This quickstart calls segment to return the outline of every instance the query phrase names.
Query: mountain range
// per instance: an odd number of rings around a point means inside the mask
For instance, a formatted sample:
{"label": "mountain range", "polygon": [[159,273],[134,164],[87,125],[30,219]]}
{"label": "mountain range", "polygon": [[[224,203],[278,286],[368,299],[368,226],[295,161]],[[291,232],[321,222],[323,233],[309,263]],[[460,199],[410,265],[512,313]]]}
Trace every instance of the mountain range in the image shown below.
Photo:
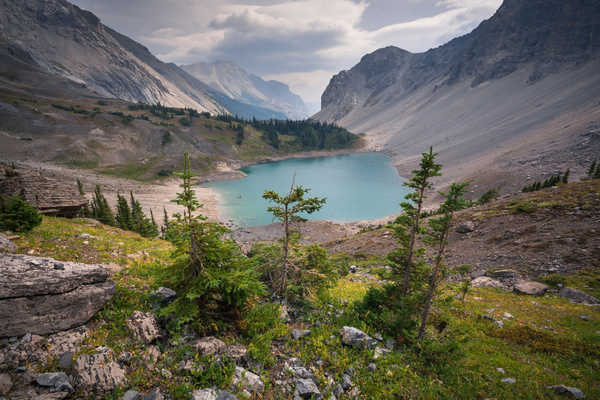
{"label": "mountain range", "polygon": [[[452,177],[476,177],[484,171],[490,172],[490,180],[510,185],[510,176],[516,173],[535,175],[550,172],[528,167],[541,165],[540,157],[557,161],[550,169],[585,164],[599,150],[597,132],[600,110],[598,95],[600,88],[600,2],[584,0],[506,0],[495,14],[470,33],[423,53],[415,54],[393,46],[380,49],[364,56],[356,66],[333,77],[322,96],[322,109],[313,118],[338,123],[352,131],[365,133],[372,148],[385,151],[393,156],[401,171],[407,171],[417,155],[431,146],[440,153],[440,160],[449,166]],[[566,154],[575,154],[575,159],[568,160]],[[591,141],[595,146],[581,146]]]}
{"label": "mountain range", "polygon": [[[214,85],[214,80],[202,81],[198,73],[195,77],[173,63],[164,63],[153,55],[146,47],[102,24],[97,16],[64,0],[26,0],[20,1],[0,0],[0,43],[2,62],[6,64],[20,63],[59,82],[65,79],[70,82],[65,86],[79,86],[98,96],[152,104],[159,103],[174,107],[188,107],[214,114],[230,113],[249,118],[254,117],[260,119],[273,118],[304,117],[302,99],[290,92],[286,85],[272,81],[267,82],[232,65],[217,76],[229,76],[228,84]],[[213,70],[218,70],[223,63],[216,63]],[[237,75],[228,74],[233,69]],[[241,89],[236,92],[233,87]]]}

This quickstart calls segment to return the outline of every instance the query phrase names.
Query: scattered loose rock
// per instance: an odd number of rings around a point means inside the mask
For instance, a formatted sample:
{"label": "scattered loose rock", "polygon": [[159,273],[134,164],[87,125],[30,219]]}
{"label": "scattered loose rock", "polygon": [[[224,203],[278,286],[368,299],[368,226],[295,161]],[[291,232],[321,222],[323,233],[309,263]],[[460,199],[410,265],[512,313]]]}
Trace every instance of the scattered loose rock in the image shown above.
{"label": "scattered loose rock", "polygon": [[364,332],[356,328],[352,327],[344,326],[340,331],[341,339],[343,344],[349,346],[353,347],[366,348],[373,348],[377,345],[377,341],[369,336]]}
{"label": "scattered loose rock", "polygon": [[537,282],[530,281],[526,281],[522,280],[517,282],[514,287],[514,292],[521,294],[539,296],[543,295],[549,288],[547,285]]}
{"label": "scattered loose rock", "polygon": [[9,240],[7,236],[1,233],[0,234],[0,253],[14,253],[18,250],[18,246]]}
{"label": "scattered loose rock", "polygon": [[571,302],[574,303],[591,305],[600,304],[600,301],[596,298],[582,291],[572,288],[567,287],[560,290],[559,292],[559,296],[566,298]]}
{"label": "scattered loose rock", "polygon": [[37,375],[36,379],[36,383],[41,386],[51,388],[52,391],[59,392],[73,392],[73,388],[71,384],[67,375],[63,372],[56,372],[52,373],[45,373]]}
{"label": "scattered loose rock", "polygon": [[238,398],[230,393],[224,391],[211,388],[196,390],[192,393],[192,400],[238,400]]}
{"label": "scattered loose rock", "polygon": [[162,302],[167,303],[171,301],[176,298],[177,294],[175,291],[169,288],[163,287],[159,287],[156,291],[152,293],[154,295],[158,297],[159,297]]}
{"label": "scattered loose rock", "polygon": [[585,397],[584,393],[579,389],[574,387],[569,387],[561,384],[561,385],[548,386],[550,387],[548,388],[552,390],[557,394],[562,394],[569,395],[574,398],[577,399],[584,399]]}
{"label": "scattered loose rock", "polygon": [[472,280],[472,287],[477,288],[495,288],[503,290],[508,290],[506,286],[501,282],[498,280],[489,277],[483,276],[482,276]]}
{"label": "scattered loose rock", "polygon": [[475,228],[475,224],[471,221],[467,221],[458,225],[457,229],[456,227],[456,232],[462,234],[473,232]]}
{"label": "scattered loose rock", "polygon": [[210,355],[221,354],[226,351],[227,347],[224,342],[214,337],[210,336],[199,339],[193,344],[196,349],[200,354],[205,355]]}
{"label": "scattered loose rock", "polygon": [[9,375],[5,373],[1,373],[0,376],[0,395],[7,395],[10,391],[13,385],[12,379],[11,379],[10,375]]}
{"label": "scattered loose rock", "polygon": [[134,311],[127,323],[128,328],[132,331],[136,339],[144,343],[149,344],[161,336],[158,323],[154,315],[150,313],[146,313],[138,311]]}
{"label": "scattered loose rock", "polygon": [[264,389],[264,385],[262,381],[259,376],[245,369],[238,366],[235,369],[233,381],[233,385],[239,385],[242,389],[252,393],[261,393]]}
{"label": "scattered loose rock", "polygon": [[294,339],[297,340],[301,338],[310,334],[310,330],[305,330],[295,329],[293,330],[292,330],[291,334]]}
{"label": "scattered loose rock", "polygon": [[89,393],[105,393],[111,391],[118,385],[125,383],[125,371],[117,362],[113,361],[113,354],[111,350],[105,347],[98,347],[95,354],[80,354],[75,362],[74,368],[77,375],[79,384]]}
{"label": "scattered loose rock", "polygon": [[294,400],[306,399],[321,398],[321,393],[315,383],[312,379],[297,379],[295,385]]}
{"label": "scattered loose rock", "polygon": [[516,383],[516,379],[512,378],[505,378],[501,380],[501,382],[509,384],[514,384]]}
{"label": "scattered loose rock", "polygon": [[122,400],[140,400],[141,398],[141,394],[138,392],[133,390],[129,390],[123,395]]}

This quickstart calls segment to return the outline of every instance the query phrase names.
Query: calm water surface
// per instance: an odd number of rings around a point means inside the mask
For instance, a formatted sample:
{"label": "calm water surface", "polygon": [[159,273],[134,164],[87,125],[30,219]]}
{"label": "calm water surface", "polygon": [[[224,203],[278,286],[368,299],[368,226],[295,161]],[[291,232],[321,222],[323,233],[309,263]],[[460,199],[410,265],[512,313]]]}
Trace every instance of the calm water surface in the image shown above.
{"label": "calm water surface", "polygon": [[294,159],[251,166],[243,169],[248,176],[241,180],[212,182],[205,185],[215,189],[219,195],[219,205],[222,218],[231,219],[241,226],[265,225],[274,222],[273,217],[266,210],[269,203],[261,197],[265,190],[270,189],[282,194],[288,193],[295,172],[297,184],[310,188],[309,196],[327,197],[327,202],[321,211],[305,216],[309,219],[328,220],[343,222],[376,219],[400,212],[399,205],[408,191],[402,185],[404,179],[399,176],[388,157],[379,153],[362,153],[357,154],[314,158]]}

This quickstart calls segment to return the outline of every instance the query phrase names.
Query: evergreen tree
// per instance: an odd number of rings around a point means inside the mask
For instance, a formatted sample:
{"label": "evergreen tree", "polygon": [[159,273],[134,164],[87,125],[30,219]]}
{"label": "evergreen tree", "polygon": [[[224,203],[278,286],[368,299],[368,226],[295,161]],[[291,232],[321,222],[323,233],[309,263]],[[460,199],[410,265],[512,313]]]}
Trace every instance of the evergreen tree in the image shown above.
{"label": "evergreen tree", "polygon": [[596,172],[597,160],[595,159],[592,163],[588,171],[588,177],[592,178],[594,177]]}
{"label": "evergreen tree", "polygon": [[131,211],[127,202],[124,196],[117,194],[117,207],[116,222],[118,227],[124,230],[133,230]]}
{"label": "evergreen tree", "polygon": [[165,207],[163,207],[163,214],[164,212],[163,220],[163,224],[161,227],[161,238],[165,240],[168,240],[169,223],[169,219],[168,214]]}
{"label": "evergreen tree", "polygon": [[275,293],[284,294],[287,287],[287,280],[289,273],[289,247],[290,237],[289,224],[295,222],[306,220],[297,214],[304,213],[310,214],[321,209],[326,202],[326,198],[310,197],[312,198],[303,198],[311,189],[295,185],[295,175],[289,192],[285,197],[271,190],[266,190],[262,197],[276,205],[267,207],[267,210],[283,223],[284,232],[283,243],[283,256],[280,276],[277,278],[278,282],[274,284]]}
{"label": "evergreen tree", "polygon": [[426,236],[426,240],[429,244],[437,247],[433,267],[429,281],[429,286],[422,315],[418,336],[419,340],[423,338],[433,298],[435,294],[440,278],[440,274],[443,264],[443,259],[446,248],[453,216],[456,211],[463,209],[466,203],[462,198],[469,183],[463,183],[461,184],[452,184],[448,193],[444,194],[445,200],[441,207],[442,215],[429,221],[429,229]]}
{"label": "evergreen tree", "polygon": [[[89,201],[86,200],[86,202],[79,213],[80,217],[88,218],[92,215],[91,214],[89,206]],[[80,180],[78,179],[77,178],[77,183],[78,191],[80,195],[85,197],[85,194],[83,186]]]}
{"label": "evergreen tree", "polygon": [[100,185],[96,185],[92,202],[92,214],[93,218],[107,225],[115,226],[115,221],[112,210],[110,208],[107,201],[102,192]]}
{"label": "evergreen tree", "polygon": [[426,191],[432,187],[431,178],[441,175],[441,165],[436,163],[435,160],[437,153],[433,153],[431,146],[428,153],[422,153],[422,158],[420,164],[420,169],[412,171],[413,177],[407,182],[403,184],[413,191],[407,195],[406,200],[400,204],[403,210],[405,217],[399,219],[395,230],[400,241],[401,246],[405,249],[403,253],[404,263],[404,275],[401,292],[403,296],[406,296],[409,290],[415,250],[416,239],[421,230],[421,216],[423,204],[426,197]]}
{"label": "evergreen tree", "polygon": [[596,170],[594,174],[593,173],[593,178],[596,179],[600,178],[600,164],[599,162],[596,166]]}

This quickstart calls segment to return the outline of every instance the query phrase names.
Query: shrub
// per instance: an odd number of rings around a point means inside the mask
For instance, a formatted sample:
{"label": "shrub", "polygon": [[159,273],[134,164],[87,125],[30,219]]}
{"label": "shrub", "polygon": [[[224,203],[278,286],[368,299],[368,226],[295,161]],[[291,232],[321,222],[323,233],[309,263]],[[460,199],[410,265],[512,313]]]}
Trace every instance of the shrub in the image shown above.
{"label": "shrub", "polygon": [[550,286],[554,287],[558,287],[558,285],[563,285],[566,283],[566,279],[563,275],[559,274],[547,274],[543,279],[544,282]]}
{"label": "shrub", "polygon": [[499,195],[499,190],[497,189],[492,189],[487,191],[481,196],[477,202],[479,204],[486,204],[496,199]]}
{"label": "shrub", "polygon": [[0,196],[0,229],[13,231],[14,232],[26,232],[41,224],[42,217],[37,209],[19,197],[5,198]]}

